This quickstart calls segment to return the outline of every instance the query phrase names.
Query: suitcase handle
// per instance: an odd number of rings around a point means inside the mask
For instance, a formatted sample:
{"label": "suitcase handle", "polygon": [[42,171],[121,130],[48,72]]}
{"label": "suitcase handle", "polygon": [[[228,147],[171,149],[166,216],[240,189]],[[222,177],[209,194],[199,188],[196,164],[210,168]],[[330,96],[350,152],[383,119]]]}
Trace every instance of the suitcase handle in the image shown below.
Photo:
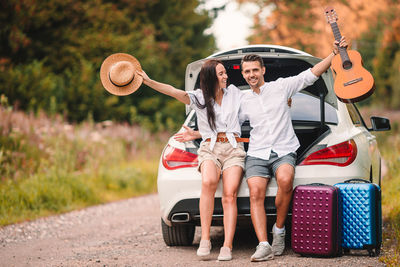
{"label": "suitcase handle", "polygon": [[364,179],[354,178],[355,179],[350,179],[343,182],[346,183],[354,183],[359,182],[368,183],[372,183],[369,181]]}

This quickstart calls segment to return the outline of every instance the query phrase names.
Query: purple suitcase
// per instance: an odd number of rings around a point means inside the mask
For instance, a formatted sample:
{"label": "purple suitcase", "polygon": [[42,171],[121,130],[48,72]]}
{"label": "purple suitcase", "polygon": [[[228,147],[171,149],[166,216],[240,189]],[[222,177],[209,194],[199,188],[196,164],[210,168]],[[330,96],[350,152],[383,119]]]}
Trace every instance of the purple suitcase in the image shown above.
{"label": "purple suitcase", "polygon": [[311,256],[322,256],[328,257],[340,255],[342,250],[340,246],[341,240],[340,222],[339,217],[338,189],[334,186],[319,184],[312,184],[310,185],[300,185],[295,188],[293,195],[292,208],[291,245],[294,252],[302,255]]}

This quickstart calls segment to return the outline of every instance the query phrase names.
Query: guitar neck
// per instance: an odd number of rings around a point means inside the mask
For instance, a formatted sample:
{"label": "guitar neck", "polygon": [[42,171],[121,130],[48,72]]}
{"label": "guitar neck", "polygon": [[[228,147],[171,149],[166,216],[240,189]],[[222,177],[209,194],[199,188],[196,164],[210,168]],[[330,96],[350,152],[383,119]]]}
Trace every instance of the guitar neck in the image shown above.
{"label": "guitar neck", "polygon": [[[344,67],[347,68],[351,68],[351,62],[348,55],[347,50],[347,48],[343,47],[339,47],[339,53],[341,57],[343,64]],[[335,40],[339,42],[341,42],[340,41],[342,37],[338,26],[336,22],[331,22],[333,23],[330,23],[334,36]]]}
{"label": "guitar neck", "polygon": [[340,41],[341,37],[342,37],[338,26],[336,22],[331,22],[333,23],[330,23],[334,36],[334,37],[336,41]]}

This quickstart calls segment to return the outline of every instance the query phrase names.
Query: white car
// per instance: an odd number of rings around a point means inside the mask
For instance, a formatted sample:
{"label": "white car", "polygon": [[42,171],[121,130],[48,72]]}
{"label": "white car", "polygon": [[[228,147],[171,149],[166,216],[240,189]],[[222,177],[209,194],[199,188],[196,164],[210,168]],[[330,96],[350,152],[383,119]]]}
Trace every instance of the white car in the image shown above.
{"label": "white car", "polygon": [[[320,183],[332,185],[353,178],[367,179],[380,185],[381,175],[381,159],[375,136],[370,131],[381,131],[390,129],[389,119],[377,117],[371,117],[372,128],[368,129],[355,104],[339,102],[333,90],[334,77],[330,69],[312,85],[293,96],[291,109],[292,121],[296,133],[301,145],[297,151],[298,157],[295,173],[294,186],[301,184]],[[195,226],[200,225],[199,208],[199,200],[201,189],[201,176],[197,169],[197,150],[201,140],[183,143],[177,142],[172,136],[161,155],[158,173],[158,191],[160,203],[162,232],[165,243],[170,246],[191,245],[193,241]],[[295,75],[321,61],[305,52],[283,46],[263,45],[253,45],[214,54],[205,59],[193,62],[187,66],[185,80],[185,90],[189,91],[199,88],[199,70],[206,59],[213,58],[221,60],[226,68],[230,83],[245,91],[250,89],[241,74],[240,62],[243,56],[250,53],[257,54],[263,58],[266,69],[265,81],[273,81],[280,77],[286,77]],[[238,224],[242,221],[250,222],[249,189],[244,178],[238,192]],[[276,179],[271,179],[266,192],[265,207],[267,216],[274,216],[276,212],[274,202],[277,191]],[[222,191],[221,181],[215,195],[215,207],[212,221],[213,225],[221,225],[223,214],[221,201]],[[186,108],[187,118],[183,124],[196,129],[196,113],[187,106]],[[248,137],[250,129],[249,122],[242,124],[242,137]]]}

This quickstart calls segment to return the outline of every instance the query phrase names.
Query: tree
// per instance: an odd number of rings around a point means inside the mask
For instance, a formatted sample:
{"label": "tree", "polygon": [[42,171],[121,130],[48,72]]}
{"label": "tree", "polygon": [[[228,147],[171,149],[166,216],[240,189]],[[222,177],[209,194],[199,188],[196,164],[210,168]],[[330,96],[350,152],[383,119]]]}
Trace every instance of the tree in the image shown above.
{"label": "tree", "polygon": [[[65,113],[70,120],[79,121],[91,116],[96,120],[114,119],[127,120],[133,117],[132,111],[137,115],[136,122],[147,121],[153,122],[158,118],[161,124],[165,124],[168,116],[177,117],[180,123],[183,119],[184,110],[183,105],[178,106],[169,104],[172,100],[143,87],[133,95],[125,97],[116,97],[109,94],[102,88],[99,78],[99,71],[102,61],[111,53],[122,52],[134,55],[151,77],[183,88],[184,74],[187,63],[209,55],[215,48],[214,37],[204,34],[204,30],[210,26],[212,20],[206,11],[194,11],[199,4],[198,0],[173,1],[163,0],[117,0],[113,1],[101,0],[84,1],[66,0],[37,1],[31,0],[10,0],[1,2],[0,19],[1,26],[0,33],[0,94],[5,94],[10,102],[25,110],[49,109],[56,106],[58,112]],[[173,109],[166,112],[166,106]]]}
{"label": "tree", "polygon": [[[275,44],[291,46],[305,51],[320,57],[324,57],[331,51],[333,39],[331,28],[326,22],[324,12],[325,6],[333,6],[338,15],[338,25],[342,34],[346,36],[351,44],[350,49],[359,50],[362,56],[365,68],[371,72],[375,79],[376,89],[372,97],[362,103],[382,104],[386,107],[393,108],[400,108],[400,19],[398,15],[400,11],[400,4],[394,0],[380,0],[372,1],[354,0],[346,1],[336,0],[332,1],[280,0],[236,0],[240,3],[249,2],[257,3],[260,9],[254,18],[254,26],[253,33],[249,39],[250,43],[260,43],[271,42]],[[261,16],[266,9],[271,11],[267,17]]]}
{"label": "tree", "polygon": [[393,3],[391,8],[380,14],[380,22],[373,27],[372,28],[370,35],[375,36],[375,56],[372,64],[376,87],[376,92],[374,95],[375,102],[382,103],[384,106],[395,109],[400,109],[400,19],[398,16],[400,9],[400,3]]}
{"label": "tree", "polygon": [[[324,57],[331,51],[334,38],[330,27],[326,20],[324,12],[326,6],[333,6],[339,17],[337,22],[343,36],[344,35],[355,44],[361,34],[369,29],[369,22],[388,6],[388,0],[365,1],[361,0],[352,0],[348,1],[336,0],[331,1],[325,0],[320,1],[292,0],[236,0],[240,3],[249,2],[257,3],[259,7],[259,11],[254,17],[254,28],[249,40],[252,43],[260,43],[271,42],[274,44],[285,45],[297,48],[320,57]],[[266,10],[270,10],[269,15],[265,17],[261,16]]]}

